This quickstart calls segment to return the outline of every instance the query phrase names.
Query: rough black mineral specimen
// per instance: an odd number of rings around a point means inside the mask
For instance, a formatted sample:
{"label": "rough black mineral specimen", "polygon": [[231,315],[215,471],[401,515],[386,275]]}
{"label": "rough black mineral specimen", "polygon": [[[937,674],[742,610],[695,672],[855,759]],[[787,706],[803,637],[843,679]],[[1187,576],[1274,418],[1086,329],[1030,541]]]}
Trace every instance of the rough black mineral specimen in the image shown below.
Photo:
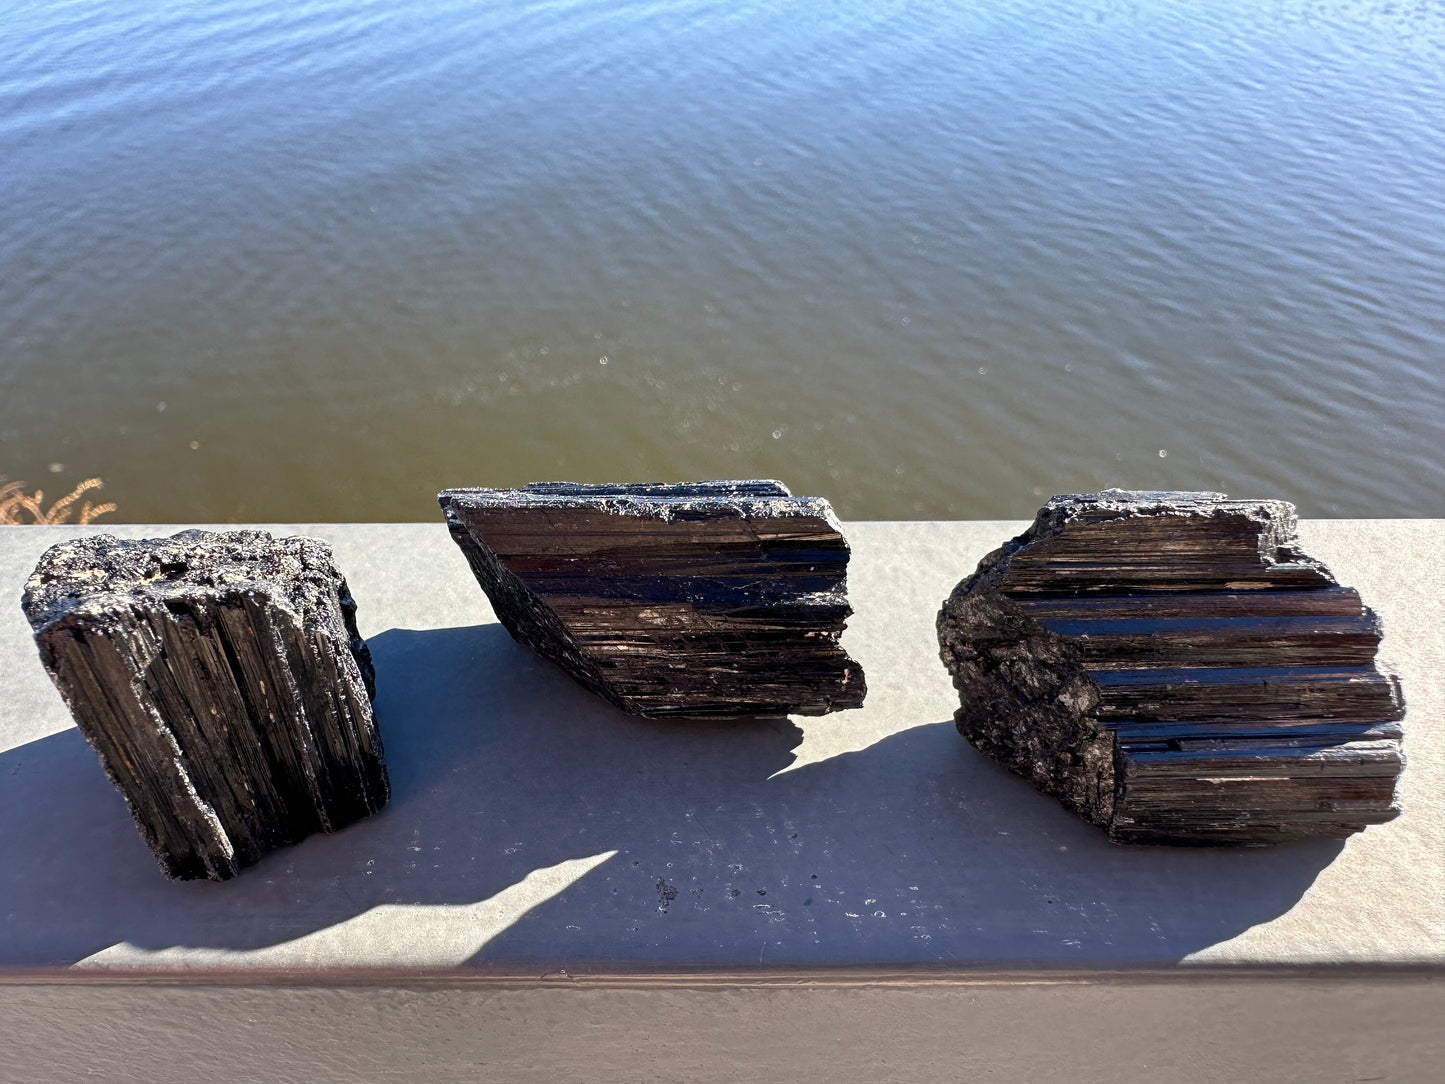
{"label": "rough black mineral specimen", "polygon": [[372,712],[373,672],[369,651],[356,630],[353,600],[325,542],[299,537],[276,539],[261,530],[212,533],[192,530],[164,539],[125,541],[105,534],[62,543],[43,555],[21,600],[46,667],[168,877],[227,879],[268,852],[318,831],[333,831],[384,806],[389,793],[381,743]]}
{"label": "rough black mineral specimen", "polygon": [[794,497],[777,481],[719,481],[684,484],[532,484],[520,490],[452,489],[438,495],[449,527],[507,631],[626,712],[647,716],[714,718],[790,714],[817,715],[861,705],[866,691],[863,671],[838,645],[850,608],[844,587],[849,548],[826,499]]}
{"label": "rough black mineral specimen", "polygon": [[1298,545],[1294,507],[1280,500],[1232,501],[1217,493],[1111,492],[1052,498],[1030,529],[985,558],[948,598],[937,619],[941,654],[962,697],[956,725],[969,741],[1122,842],[1264,844],[1308,836],[1344,836],[1397,816],[1393,787],[1403,764],[1400,746],[1403,703],[1397,682],[1373,665],[1382,630],[1374,613]]}

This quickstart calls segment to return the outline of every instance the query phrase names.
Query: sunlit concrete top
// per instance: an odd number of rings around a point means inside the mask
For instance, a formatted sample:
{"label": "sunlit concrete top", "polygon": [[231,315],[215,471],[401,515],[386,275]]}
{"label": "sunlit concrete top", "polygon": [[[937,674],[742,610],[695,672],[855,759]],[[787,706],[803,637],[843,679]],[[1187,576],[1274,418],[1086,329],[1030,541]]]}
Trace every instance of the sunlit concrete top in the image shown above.
{"label": "sunlit concrete top", "polygon": [[[856,611],[843,642],[868,671],[867,706],[827,717],[732,725],[649,722],[622,715],[505,635],[439,519],[435,524],[271,526],[329,539],[350,582],[377,666],[377,708],[393,784],[392,804],[376,818],[273,854],[229,883],[170,883],[161,874],[41,667],[18,603],[22,584],[43,549],[86,528],[0,528],[0,965],[257,968],[490,965],[531,971],[927,964],[1064,967],[1191,964],[1445,961],[1445,521],[1315,521],[1302,524],[1303,542],[1384,617],[1383,661],[1401,676],[1408,704],[1402,817],[1349,839],[1254,850],[1123,848],[971,750],[950,724],[956,698],[937,654],[933,618],[948,590],[1022,523],[852,523],[850,589]],[[109,527],[127,538],[170,533],[179,527]]]}

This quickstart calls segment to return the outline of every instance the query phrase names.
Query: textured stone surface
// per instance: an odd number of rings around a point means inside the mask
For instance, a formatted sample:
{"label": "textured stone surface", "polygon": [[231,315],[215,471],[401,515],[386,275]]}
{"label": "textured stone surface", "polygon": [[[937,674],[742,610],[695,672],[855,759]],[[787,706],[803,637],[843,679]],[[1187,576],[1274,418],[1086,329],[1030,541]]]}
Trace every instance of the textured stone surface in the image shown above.
{"label": "textured stone surface", "polygon": [[1283,501],[1233,501],[1211,493],[1133,493],[1114,490],[1095,495],[1053,497],[1029,530],[992,553],[955,589],[937,618],[941,653],[962,699],[955,723],[969,741],[1122,842],[1267,844],[1307,836],[1345,836],[1398,815],[1393,789],[1402,766],[1400,721],[1405,713],[1398,682],[1373,664],[1382,629],[1373,611],[1298,546],[1294,507]]}
{"label": "textured stone surface", "polygon": [[318,831],[333,831],[384,806],[389,788],[370,700],[374,693],[371,657],[354,624],[355,604],[325,542],[303,537],[276,539],[265,531],[185,531],[170,538],[124,541],[105,534],[65,542],[44,553],[21,600],[47,669],[168,877],[227,879],[268,852]]}
{"label": "textured stone surface", "polygon": [[685,484],[588,485],[540,482],[519,490],[453,489],[438,495],[449,527],[507,631],[626,712],[648,716],[727,717],[825,713],[861,705],[866,691],[862,669],[838,645],[850,609],[844,584],[850,550],[829,505],[824,499],[794,497],[776,481],[722,481]]}

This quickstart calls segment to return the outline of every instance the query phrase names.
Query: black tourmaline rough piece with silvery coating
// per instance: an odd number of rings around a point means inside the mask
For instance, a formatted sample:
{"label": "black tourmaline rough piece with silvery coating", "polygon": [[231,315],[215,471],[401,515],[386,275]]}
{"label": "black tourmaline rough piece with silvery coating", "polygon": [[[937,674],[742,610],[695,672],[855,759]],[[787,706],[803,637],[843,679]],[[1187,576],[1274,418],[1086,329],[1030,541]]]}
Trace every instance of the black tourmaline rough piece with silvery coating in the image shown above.
{"label": "black tourmaline rough piece with silvery coating", "polygon": [[449,527],[502,623],[515,638],[556,663],[580,683],[629,713],[645,716],[711,718],[821,714],[862,705],[866,689],[862,668],[843,651],[838,641],[850,611],[845,581],[850,549],[826,499],[793,496],[777,481],[715,481],[683,484],[612,484],[536,483],[521,489],[450,489],[438,495]]}
{"label": "black tourmaline rough piece with silvery coating", "polygon": [[44,554],[25,588],[22,604],[47,669],[168,877],[226,880],[270,851],[320,831],[336,830],[383,807],[390,792],[371,702],[374,689],[371,655],[356,630],[354,602],[325,542],[299,537],[277,539],[262,531],[207,532],[192,530],[165,539],[125,540],[101,534],[59,544]]}
{"label": "black tourmaline rough piece with silvery coating", "polygon": [[946,601],[937,621],[942,657],[962,698],[956,724],[968,741],[1122,842],[1189,844],[1265,844],[1312,836],[1342,837],[1397,816],[1394,790],[1401,767],[1403,702],[1397,681],[1374,665],[1382,626],[1360,597],[1299,548],[1294,506],[1277,500],[1233,501],[1219,493],[1109,491],[1052,498],[1030,529],[983,559]]}

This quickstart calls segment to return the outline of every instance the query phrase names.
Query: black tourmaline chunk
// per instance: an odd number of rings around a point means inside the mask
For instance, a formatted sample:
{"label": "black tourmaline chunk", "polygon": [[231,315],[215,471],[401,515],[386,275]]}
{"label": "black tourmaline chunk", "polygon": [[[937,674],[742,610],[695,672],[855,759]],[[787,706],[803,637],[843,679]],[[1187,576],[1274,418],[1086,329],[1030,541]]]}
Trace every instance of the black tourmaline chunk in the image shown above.
{"label": "black tourmaline chunk", "polygon": [[728,717],[792,714],[817,715],[861,705],[866,690],[862,669],[840,648],[839,637],[851,612],[844,585],[850,549],[826,499],[794,497],[776,481],[717,481],[685,484],[532,484],[520,490],[452,489],[438,495],[450,529],[507,630],[624,711],[645,716]]}
{"label": "black tourmaline chunk", "polygon": [[942,656],[962,697],[956,725],[971,743],[1123,842],[1263,844],[1310,836],[1342,837],[1398,815],[1393,789],[1402,767],[1400,720],[1405,712],[1397,681],[1374,666],[1381,624],[1352,588],[1341,587],[1325,567],[1299,550],[1293,506],[1283,501],[1229,501],[1222,494],[1114,491],[1052,498],[1029,530],[991,554],[955,589],[937,618]]}
{"label": "black tourmaline chunk", "polygon": [[276,539],[261,530],[212,533],[192,530],[164,539],[125,541],[105,534],[63,543],[47,551],[27,584],[22,603],[47,669],[169,877],[227,879],[274,848],[296,842],[313,832],[334,830],[382,808],[390,791],[372,710],[373,672],[369,651],[355,629],[353,600],[325,542],[299,537]]}

